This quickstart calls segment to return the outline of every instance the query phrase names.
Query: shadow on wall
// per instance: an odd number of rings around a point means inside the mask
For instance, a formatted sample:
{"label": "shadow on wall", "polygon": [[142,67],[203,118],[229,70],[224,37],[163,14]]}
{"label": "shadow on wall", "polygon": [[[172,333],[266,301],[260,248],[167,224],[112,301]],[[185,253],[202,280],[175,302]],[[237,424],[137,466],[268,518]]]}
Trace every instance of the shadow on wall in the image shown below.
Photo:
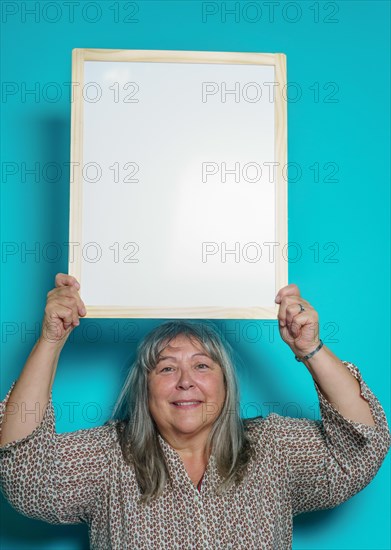
{"label": "shadow on wall", "polygon": [[315,533],[319,532],[319,529],[324,529],[329,523],[331,528],[334,521],[335,523],[334,515],[340,515],[341,511],[338,507],[333,508],[303,513],[293,518],[293,535],[294,539],[297,537],[306,537],[311,538],[311,533]]}
{"label": "shadow on wall", "polygon": [[[40,188],[42,192],[42,222],[44,226],[42,230],[49,240],[61,243],[68,240],[69,222],[68,210],[70,191],[70,124],[69,120],[63,117],[46,116],[41,118],[35,129],[35,139],[39,139],[39,158],[42,164],[40,176],[43,184]],[[66,264],[67,258],[61,260]]]}
{"label": "shadow on wall", "polygon": [[3,534],[1,545],[1,550],[43,550],[47,549],[76,550],[89,550],[88,528],[86,524],[70,525],[51,524],[41,521],[29,518],[19,513],[1,496],[0,499],[0,514],[2,527],[7,526],[7,532]]}

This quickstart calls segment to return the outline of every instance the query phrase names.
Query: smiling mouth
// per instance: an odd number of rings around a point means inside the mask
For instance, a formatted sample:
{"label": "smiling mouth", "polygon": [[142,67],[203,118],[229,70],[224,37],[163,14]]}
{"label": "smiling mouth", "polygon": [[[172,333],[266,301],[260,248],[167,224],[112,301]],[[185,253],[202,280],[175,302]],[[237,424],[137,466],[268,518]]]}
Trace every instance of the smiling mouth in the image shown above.
{"label": "smiling mouth", "polygon": [[202,404],[202,401],[198,401],[197,400],[193,401],[181,402],[176,402],[170,403],[175,407],[184,409],[195,408]]}

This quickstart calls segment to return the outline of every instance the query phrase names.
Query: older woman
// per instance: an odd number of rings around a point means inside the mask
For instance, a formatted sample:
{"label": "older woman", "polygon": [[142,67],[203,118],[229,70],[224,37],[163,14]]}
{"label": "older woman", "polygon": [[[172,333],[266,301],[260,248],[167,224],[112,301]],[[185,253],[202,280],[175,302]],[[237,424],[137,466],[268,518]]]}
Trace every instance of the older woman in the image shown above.
{"label": "older woman", "polygon": [[[55,288],[48,295],[41,335],[30,355],[20,376],[12,385],[0,407],[1,437],[1,488],[8,501],[22,514],[52,523],[88,523],[92,549],[253,549],[286,550],[292,545],[292,516],[308,511],[335,507],[363,489],[375,476],[390,446],[390,433],[382,406],[364,381],[357,366],[337,358],[318,338],[316,311],[301,296],[296,285],[289,285],[278,292],[280,335],[312,375],[319,399],[322,421],[284,417],[274,413],[250,419],[240,419],[238,388],[234,370],[232,350],[211,323],[172,321],[158,326],[139,343],[136,359],[117,402],[112,418],[102,426],[57,435],[52,398],[52,386],[60,352],[68,336],[85,312],[77,281],[68,275],[57,274]],[[36,409],[37,402],[40,406],[38,417],[28,415],[22,419],[16,411]]]}

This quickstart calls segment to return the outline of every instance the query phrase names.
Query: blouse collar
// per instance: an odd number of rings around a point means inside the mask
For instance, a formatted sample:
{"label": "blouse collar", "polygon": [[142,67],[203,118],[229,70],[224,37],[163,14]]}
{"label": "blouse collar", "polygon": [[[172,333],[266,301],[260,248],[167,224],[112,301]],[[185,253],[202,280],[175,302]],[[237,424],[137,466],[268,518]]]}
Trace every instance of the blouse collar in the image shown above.
{"label": "blouse collar", "polygon": [[[164,454],[169,472],[173,485],[173,489],[181,492],[185,491],[188,493],[199,493],[199,491],[190,478],[183,462],[178,452],[158,433],[158,439]],[[217,471],[216,464],[216,460],[214,454],[212,453],[209,458],[203,478],[201,486],[201,495],[211,490],[212,486],[221,479]]]}

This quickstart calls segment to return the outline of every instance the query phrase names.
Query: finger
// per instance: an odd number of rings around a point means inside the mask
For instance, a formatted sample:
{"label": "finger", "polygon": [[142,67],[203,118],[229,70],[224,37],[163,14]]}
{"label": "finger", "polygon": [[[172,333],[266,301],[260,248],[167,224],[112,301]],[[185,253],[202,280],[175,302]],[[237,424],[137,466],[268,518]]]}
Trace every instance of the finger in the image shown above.
{"label": "finger", "polygon": [[315,312],[310,312],[305,311],[295,316],[294,317],[290,325],[287,324],[285,328],[292,336],[296,341],[300,340],[303,335],[304,340],[308,345],[319,340],[319,325],[317,316]]}
{"label": "finger", "polygon": [[73,323],[80,324],[79,317],[86,315],[86,309],[84,303],[81,299],[77,290],[73,287],[62,287],[64,288],[55,289],[48,294],[47,302],[50,306],[50,311],[56,311],[56,309],[62,306],[66,306],[73,310],[74,314]]}
{"label": "finger", "polygon": [[84,305],[79,297],[73,297],[63,296],[60,301],[53,301],[60,306],[65,306],[72,310],[73,314],[72,321],[73,324],[78,325],[80,324],[79,317],[85,314],[83,311]]}
{"label": "finger", "polygon": [[83,316],[86,314],[86,308],[84,303],[80,297],[78,290],[75,286],[63,286],[65,287],[56,288],[48,292],[47,296],[48,302],[53,300],[57,302],[60,298],[62,302],[63,300],[70,299],[76,304],[78,311],[78,315]]}
{"label": "finger", "polygon": [[70,286],[75,285],[79,290],[80,286],[80,285],[76,278],[70,275],[62,273],[58,273],[55,278],[55,286],[58,287],[66,286]]}
{"label": "finger", "polygon": [[283,298],[287,296],[300,296],[300,291],[298,286],[293,283],[289,284],[291,285],[284,286],[278,291],[275,300],[276,304],[280,304]]}
{"label": "finger", "polygon": [[71,286],[65,286],[57,287],[48,292],[48,296],[54,297],[53,296],[59,297],[60,296],[75,297],[79,294],[77,288],[73,285]]}
{"label": "finger", "polygon": [[63,321],[64,325],[68,324],[68,325],[72,324],[73,318],[73,314],[74,316],[72,309],[66,306],[57,305],[55,309],[53,311],[50,307],[47,312],[48,314],[49,320],[52,320],[59,319]]}
{"label": "finger", "polygon": [[285,322],[289,326],[296,317],[304,312],[300,306],[300,303],[304,308],[304,310],[310,314],[316,314],[315,310],[312,307],[309,303],[301,299],[297,302],[289,304],[286,309]]}
{"label": "finger", "polygon": [[285,326],[287,323],[287,307],[291,305],[290,312],[293,316],[294,310],[296,314],[300,313],[301,309],[298,304],[301,303],[305,308],[312,307],[304,300],[298,296],[287,296],[282,299],[277,316],[279,321],[280,326]]}
{"label": "finger", "polygon": [[307,315],[307,312],[302,312],[294,317],[291,323],[285,325],[282,329],[284,330],[295,339],[296,339],[300,336],[303,329],[310,321],[310,315]]}

